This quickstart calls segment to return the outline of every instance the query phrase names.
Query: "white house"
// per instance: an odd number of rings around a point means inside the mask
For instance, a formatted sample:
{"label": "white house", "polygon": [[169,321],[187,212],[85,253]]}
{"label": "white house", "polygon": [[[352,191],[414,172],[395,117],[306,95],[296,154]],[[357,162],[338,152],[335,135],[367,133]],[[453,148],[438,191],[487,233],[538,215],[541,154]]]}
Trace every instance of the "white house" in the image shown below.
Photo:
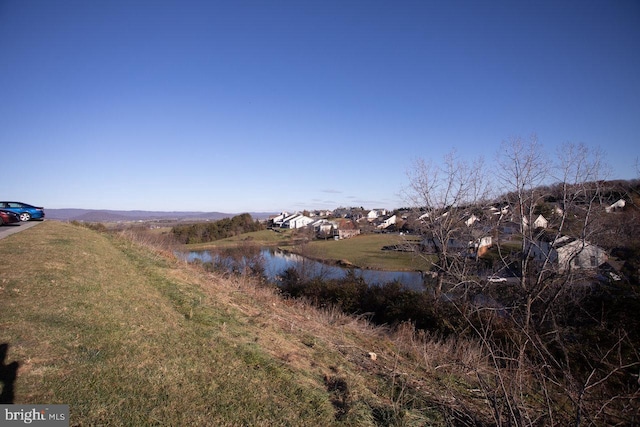
{"label": "white house", "polygon": [[466,220],[465,221],[466,226],[469,227],[479,220],[479,218],[473,214],[471,214],[471,216]]}
{"label": "white house", "polygon": [[548,224],[548,220],[542,215],[540,215],[533,221],[534,228],[547,228]]}
{"label": "white house", "polygon": [[502,216],[506,215],[509,211],[509,207],[510,206],[506,205],[500,208],[491,207],[490,210],[493,211],[493,215],[498,215]]}
{"label": "white house", "polygon": [[336,223],[325,219],[320,219],[311,224],[313,226],[316,233],[324,237],[333,236],[334,232],[338,227]]}
{"label": "white house", "polygon": [[619,200],[610,206],[605,208],[605,211],[608,213],[615,212],[616,210],[620,210],[624,208],[626,204],[625,200],[623,199],[621,199]]}
{"label": "white house", "polygon": [[282,223],[289,215],[287,212],[283,212],[278,215],[271,218],[270,219],[273,225],[279,227],[281,227]]}
{"label": "white house", "polygon": [[382,229],[388,228],[390,226],[397,223],[397,219],[396,215],[393,215],[383,221],[382,222],[382,223],[377,226],[377,228]]}
{"label": "white house", "polygon": [[430,212],[426,212],[418,217],[418,221],[419,220],[424,223],[430,216]]}
{"label": "white house", "polygon": [[544,241],[537,241],[529,246],[532,255],[534,259],[541,262],[548,258],[548,260],[558,266],[559,270],[564,271],[570,269],[594,269],[607,261],[607,255],[605,250],[582,239],[578,239],[567,236],[562,236],[550,242]]}
{"label": "white house", "polygon": [[368,221],[372,221],[378,218],[378,217],[386,215],[386,210],[384,209],[374,209],[370,211],[369,211],[367,215],[367,219]]}
{"label": "white house", "polygon": [[[535,229],[540,228],[547,228],[548,224],[548,220],[543,216],[542,215],[538,215],[538,217],[534,220],[533,224]],[[523,229],[528,229],[529,225],[529,220],[524,215],[522,218]]]}
{"label": "white house", "polygon": [[285,219],[280,227],[285,228],[296,229],[304,227],[314,222],[312,218],[299,214],[295,214]]}

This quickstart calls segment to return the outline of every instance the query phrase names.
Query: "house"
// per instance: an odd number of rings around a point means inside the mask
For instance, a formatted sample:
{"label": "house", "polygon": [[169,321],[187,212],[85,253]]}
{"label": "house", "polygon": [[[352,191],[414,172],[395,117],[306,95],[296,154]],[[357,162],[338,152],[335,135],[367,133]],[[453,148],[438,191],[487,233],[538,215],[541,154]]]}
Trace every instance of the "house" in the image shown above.
{"label": "house", "polygon": [[497,227],[498,233],[504,238],[509,239],[520,234],[520,226],[517,222],[511,221],[505,221],[499,223]]}
{"label": "house", "polygon": [[548,220],[542,215],[540,215],[533,221],[534,228],[547,228],[548,224]]}
{"label": "house", "polygon": [[304,227],[314,222],[314,220],[306,216],[299,214],[295,214],[289,216],[282,220],[280,227],[285,228],[296,229]]}
{"label": "house", "polygon": [[369,221],[373,221],[381,216],[387,215],[386,214],[386,210],[384,209],[374,209],[370,211],[369,211],[367,215],[367,220]]}
{"label": "house", "polygon": [[[447,252],[452,253],[464,253],[469,249],[469,245],[468,241],[461,239],[451,237],[446,242],[446,248]],[[444,251],[444,246],[439,238],[435,236],[424,238],[421,244],[423,250],[429,253],[435,253]]]}
{"label": "house", "polygon": [[396,215],[393,215],[385,219],[379,224],[375,228],[381,229],[385,229],[392,225],[393,225],[397,223],[397,219]]}
{"label": "house", "polygon": [[333,237],[335,233],[334,232],[338,227],[336,222],[325,219],[321,219],[311,224],[313,227],[316,234],[319,238],[326,238]]}
{"label": "house", "polygon": [[[452,254],[456,253],[460,255],[471,256],[482,256],[492,247],[492,237],[482,233],[478,229],[478,232],[463,236],[451,237],[447,240],[446,250]],[[442,251],[443,249],[441,241],[438,237],[434,236],[423,239],[422,244],[422,249],[429,253],[436,253]]]}
{"label": "house", "polygon": [[509,213],[509,207],[510,206],[506,205],[499,208],[493,206],[489,208],[493,215],[500,215],[501,217]]}
{"label": "house", "polygon": [[477,256],[483,256],[488,252],[492,245],[492,236],[484,236],[480,237],[473,242],[473,248]]}
{"label": "house", "polygon": [[605,250],[585,240],[566,236],[561,236],[550,241],[540,240],[533,242],[528,245],[528,249],[534,260],[541,262],[547,260],[557,266],[559,270],[564,271],[571,269],[595,269],[608,260],[607,254]]}
{"label": "house", "polygon": [[479,219],[476,215],[472,214],[471,215],[469,218],[465,220],[465,225],[468,227],[472,226],[473,224],[479,220]]}
{"label": "house", "polygon": [[269,218],[269,220],[273,226],[277,227],[281,227],[284,220],[284,219],[288,217],[290,215],[286,212],[283,212],[278,215]]}
{"label": "house", "polygon": [[350,238],[359,234],[360,234],[360,231],[353,221],[345,219],[338,219],[330,221],[325,219],[316,221],[312,225],[316,233],[319,238],[332,238],[343,239]]}
{"label": "house", "polygon": [[625,207],[626,203],[624,199],[621,199],[616,202],[608,207],[605,208],[606,213],[609,213],[621,210]]}
{"label": "house", "polygon": [[[547,228],[548,224],[548,220],[542,215],[538,215],[538,217],[533,221],[534,229],[543,228]],[[524,215],[522,218],[523,229],[525,229],[526,230],[529,226],[529,220]]]}
{"label": "house", "polygon": [[339,239],[347,239],[356,236],[360,234],[360,229],[356,228],[354,229],[338,229],[337,231],[337,235]]}

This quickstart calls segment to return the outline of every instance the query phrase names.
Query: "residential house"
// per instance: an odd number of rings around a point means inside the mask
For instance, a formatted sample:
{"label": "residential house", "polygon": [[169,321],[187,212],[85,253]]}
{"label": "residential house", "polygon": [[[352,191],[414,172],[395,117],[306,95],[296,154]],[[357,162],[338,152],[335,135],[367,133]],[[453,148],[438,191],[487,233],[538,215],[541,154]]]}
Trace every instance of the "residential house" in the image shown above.
{"label": "residential house", "polygon": [[304,227],[314,222],[314,220],[308,217],[301,214],[295,214],[291,215],[283,220],[280,226],[281,228],[285,228],[296,229]]}
{"label": "residential house", "polygon": [[559,270],[564,271],[571,269],[595,269],[602,264],[607,261],[608,257],[605,250],[585,240],[566,236],[562,236],[550,241],[544,239],[536,241],[530,244],[528,248],[533,259],[540,262],[547,260],[557,266]]}
{"label": "residential house", "polygon": [[386,215],[386,210],[384,209],[372,209],[367,215],[367,220],[371,222],[382,216]]}
{"label": "residential house", "polygon": [[539,215],[534,221],[533,226],[534,224],[534,228],[547,228],[548,226],[548,221],[543,215]]}
{"label": "residential house", "polygon": [[476,239],[476,240],[472,242],[474,251],[476,256],[482,256],[486,254],[492,246],[492,237],[486,235]]}
{"label": "residential house", "polygon": [[334,230],[337,229],[337,225],[334,221],[330,221],[326,219],[322,219],[310,224],[312,225],[316,234],[320,238],[329,238],[334,236]]}
{"label": "residential house", "polygon": [[507,205],[500,207],[491,206],[489,209],[491,211],[493,215],[500,215],[501,217],[508,214],[509,210],[509,206]]}
{"label": "residential house", "polygon": [[[547,228],[548,224],[548,220],[542,215],[538,215],[538,217],[533,221],[534,229],[544,228],[542,229]],[[529,220],[524,215],[522,218],[523,229],[528,229],[529,225]]]}
{"label": "residential house", "polygon": [[353,229],[345,229],[339,228],[337,231],[337,237],[340,239],[347,239],[356,236],[360,234],[360,229],[357,228]]}
{"label": "residential house", "polygon": [[479,221],[479,219],[476,215],[472,214],[471,213],[470,217],[465,220],[465,225],[468,227],[472,226],[472,225],[478,221]]}
{"label": "residential house", "polygon": [[520,226],[517,222],[513,221],[502,221],[497,225],[497,230],[502,239],[510,239],[520,234]]}
{"label": "residential house", "polygon": [[278,215],[269,218],[270,223],[274,226],[277,227],[281,227],[284,220],[284,219],[288,217],[290,215],[288,213],[283,211]]}
{"label": "residential house", "polygon": [[606,213],[609,213],[621,210],[625,207],[626,203],[624,199],[621,199],[616,202],[608,207],[605,208]]}
{"label": "residential house", "polygon": [[[447,242],[447,251],[452,254],[456,253],[462,255],[476,257],[484,255],[492,246],[492,237],[481,233],[479,229],[478,232],[468,236],[450,237]],[[425,238],[422,242],[422,247],[426,252],[433,253],[442,251],[442,246],[441,240],[434,236]]]}
{"label": "residential house", "polygon": [[[467,252],[469,248],[469,241],[459,238],[452,238],[447,239],[446,246],[447,252],[454,253],[463,253]],[[435,236],[424,238],[421,244],[423,250],[429,253],[435,253],[443,251],[444,246],[439,238]]]}
{"label": "residential house", "polygon": [[332,238],[345,239],[360,234],[360,231],[353,221],[345,219],[338,219],[331,221],[325,219],[317,221],[312,224],[317,236],[321,238]]}
{"label": "residential house", "polygon": [[343,217],[343,218],[349,216],[351,212],[351,209],[343,207],[339,207],[339,208],[334,209],[332,215],[338,218]]}
{"label": "residential house", "polygon": [[396,215],[391,215],[391,216],[385,219],[379,224],[375,228],[381,229],[385,229],[392,225],[393,225],[397,223],[397,219]]}

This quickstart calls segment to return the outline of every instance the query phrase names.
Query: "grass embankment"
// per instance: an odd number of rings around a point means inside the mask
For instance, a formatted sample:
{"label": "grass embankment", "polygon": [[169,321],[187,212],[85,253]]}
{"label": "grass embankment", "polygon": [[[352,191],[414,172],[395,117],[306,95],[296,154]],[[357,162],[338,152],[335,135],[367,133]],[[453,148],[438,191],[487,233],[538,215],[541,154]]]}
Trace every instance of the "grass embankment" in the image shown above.
{"label": "grass embankment", "polygon": [[235,236],[210,242],[197,244],[183,245],[190,250],[205,250],[213,248],[231,248],[250,243],[261,246],[290,246],[296,244],[299,240],[293,235],[292,230],[276,231],[269,229],[259,231],[246,233]]}
{"label": "grass embankment", "polygon": [[404,271],[429,270],[430,265],[424,258],[418,257],[415,253],[389,250],[383,250],[384,246],[402,245],[419,242],[419,238],[415,236],[400,235],[396,233],[359,235],[349,239],[337,240],[315,240],[305,243],[291,230],[278,231],[270,230],[262,230],[207,243],[200,244],[184,245],[184,250],[205,250],[209,249],[238,247],[244,244],[250,244],[258,246],[274,246],[315,259],[335,263],[340,262],[367,269]]}
{"label": "grass embankment", "polygon": [[[441,396],[448,395],[447,387],[467,388],[443,369],[438,377],[432,367],[452,356],[440,346],[431,353],[420,347],[413,356],[380,330],[330,310],[320,311],[303,304],[283,300],[271,289],[257,288],[243,279],[225,279],[180,262],[171,256],[143,246],[122,235],[101,234],[82,227],[49,221],[0,241],[0,343],[10,344],[6,362],[19,361],[14,403],[70,403],[71,425],[347,425],[440,424],[445,414],[457,413]],[[377,353],[376,361],[369,358],[368,351]],[[411,339],[408,348],[417,343]]]}

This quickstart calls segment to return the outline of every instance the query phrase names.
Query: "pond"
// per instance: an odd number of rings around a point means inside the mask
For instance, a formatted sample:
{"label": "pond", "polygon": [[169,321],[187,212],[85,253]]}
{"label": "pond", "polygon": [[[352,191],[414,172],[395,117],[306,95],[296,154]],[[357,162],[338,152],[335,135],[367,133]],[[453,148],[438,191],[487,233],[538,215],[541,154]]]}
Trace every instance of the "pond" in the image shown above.
{"label": "pond", "polygon": [[423,290],[423,275],[419,272],[370,270],[357,268],[351,269],[334,265],[330,265],[298,255],[271,248],[256,248],[255,250],[215,251],[194,251],[178,254],[189,262],[213,263],[217,267],[225,268],[230,271],[241,271],[259,262],[268,281],[277,282],[280,275],[290,268],[294,268],[304,277],[327,279],[339,279],[345,277],[349,271],[353,271],[358,277],[362,277],[368,285],[380,285],[395,281],[401,283],[405,288],[415,290]]}

